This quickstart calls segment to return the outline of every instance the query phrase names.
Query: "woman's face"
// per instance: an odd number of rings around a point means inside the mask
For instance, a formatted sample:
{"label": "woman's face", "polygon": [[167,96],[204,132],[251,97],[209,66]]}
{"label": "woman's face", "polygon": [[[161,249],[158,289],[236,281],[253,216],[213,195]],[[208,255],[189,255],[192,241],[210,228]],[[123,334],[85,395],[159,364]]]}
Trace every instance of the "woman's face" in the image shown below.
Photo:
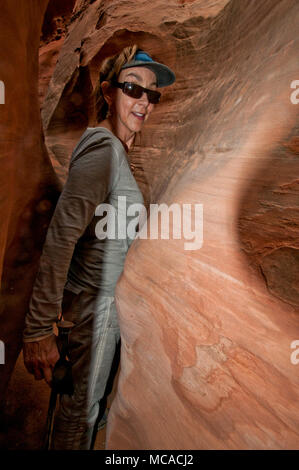
{"label": "woman's face", "polygon": [[[131,133],[140,131],[154,109],[154,104],[149,103],[147,94],[144,92],[140,98],[133,98],[123,93],[122,89],[115,88],[113,103],[113,113],[116,121],[115,124],[122,135],[130,135]],[[145,67],[138,66],[122,70],[121,71],[118,78],[118,82],[132,82],[147,88],[155,90],[157,88],[156,83],[156,76],[153,71]]]}

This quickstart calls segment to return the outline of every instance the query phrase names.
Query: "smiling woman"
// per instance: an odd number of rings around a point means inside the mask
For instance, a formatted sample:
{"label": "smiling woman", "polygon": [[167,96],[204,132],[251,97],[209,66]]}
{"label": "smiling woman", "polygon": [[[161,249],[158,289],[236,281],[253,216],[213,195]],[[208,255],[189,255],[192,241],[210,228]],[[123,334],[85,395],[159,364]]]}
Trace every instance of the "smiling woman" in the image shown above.
{"label": "smiling woman", "polygon": [[92,444],[92,437],[99,417],[100,402],[103,398],[113,360],[120,338],[114,292],[117,281],[123,269],[125,258],[133,239],[129,236],[112,239],[99,239],[96,235],[97,216],[96,208],[104,202],[113,207],[120,218],[126,217],[127,226],[136,218],[123,213],[118,204],[120,196],[125,197],[128,205],[143,203],[143,197],[131,172],[126,151],[133,145],[136,133],[140,131],[158,102],[161,94],[155,88],[169,85],[175,81],[175,75],[168,67],[155,61],[146,53],[134,45],[125,48],[118,54],[105,60],[101,69],[98,84],[95,91],[97,126],[86,129],[75,148],[71,158],[68,177],[49,227],[31,300],[24,333],[24,360],[27,368],[38,380],[43,378],[51,385],[53,369],[59,356],[52,325],[62,314],[64,319],[75,324],[69,338],[69,357],[71,362],[74,385],[74,395],[62,395],[55,419],[51,448],[56,449],[89,449]]}
{"label": "smiling woman", "polygon": [[[154,108],[154,104],[150,102],[148,94],[145,90],[148,90],[153,82],[155,83],[155,73],[146,67],[133,67],[133,70],[121,70],[118,80],[120,81],[112,80],[111,82],[105,81],[101,84],[104,96],[109,106],[109,117],[100,123],[101,126],[106,127],[113,132],[130,148],[133,142],[136,133],[141,130],[144,122],[148,119]],[[136,86],[138,86],[141,93],[136,91]],[[154,89],[150,90],[153,94]],[[120,92],[119,88],[123,89]]]}
{"label": "smiling woman", "polygon": [[[171,84],[175,81],[175,75],[168,67],[155,61],[145,52],[139,49],[137,45],[123,49],[123,54],[127,56],[127,60],[120,67],[117,59],[113,67],[110,67],[114,57],[106,59],[101,69],[98,85],[95,92],[96,98],[96,114],[99,125],[112,131],[123,143],[128,149],[132,146],[136,133],[140,131],[143,125],[148,119],[154,108],[154,105],[159,103],[161,93],[156,90],[157,87],[164,87]],[[122,89],[121,93],[117,88]]]}

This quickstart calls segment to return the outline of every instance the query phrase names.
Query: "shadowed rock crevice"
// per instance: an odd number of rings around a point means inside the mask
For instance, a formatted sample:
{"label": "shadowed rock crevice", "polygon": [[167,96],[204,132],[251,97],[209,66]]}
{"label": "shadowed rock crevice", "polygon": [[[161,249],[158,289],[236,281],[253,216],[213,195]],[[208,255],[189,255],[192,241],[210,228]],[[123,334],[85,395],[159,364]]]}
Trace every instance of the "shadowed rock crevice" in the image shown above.
{"label": "shadowed rock crevice", "polygon": [[[298,306],[299,301],[297,285],[299,280],[298,273],[298,252],[299,246],[298,242],[299,224],[299,180],[294,176],[298,173],[299,161],[291,143],[295,141],[298,135],[298,129],[296,125],[290,133],[287,121],[283,130],[284,135],[278,136],[278,142],[261,155],[256,173],[251,176],[247,190],[241,200],[239,225],[242,248],[248,257],[251,266],[260,269],[270,293],[291,306]],[[263,127],[268,128],[270,116],[264,116],[265,122]],[[287,89],[285,99],[290,97]]]}
{"label": "shadowed rock crevice", "polygon": [[[47,1],[36,2],[32,0],[25,1],[3,1],[1,5],[2,10],[0,34],[1,43],[7,45],[0,54],[0,76],[6,84],[6,98],[5,105],[1,106],[0,123],[1,132],[0,153],[2,161],[1,184],[1,230],[0,251],[1,255],[0,336],[5,345],[5,365],[1,365],[0,394],[0,403],[2,407],[8,382],[21,348],[21,340],[25,314],[28,308],[28,304],[45,234],[58,196],[58,181],[48,156],[43,137],[37,92],[38,76],[38,49],[43,18],[47,5]],[[23,80],[16,80],[17,74]]]}
{"label": "shadowed rock crevice", "polygon": [[267,285],[271,293],[272,293],[284,301],[298,307],[299,303],[299,248],[279,248],[275,250],[268,255],[264,256],[261,262],[261,269],[266,279]]}
{"label": "shadowed rock crevice", "polygon": [[71,16],[76,0],[50,0],[45,14],[42,28],[41,41],[46,43],[54,40],[58,40],[66,33],[68,24],[70,20]]}

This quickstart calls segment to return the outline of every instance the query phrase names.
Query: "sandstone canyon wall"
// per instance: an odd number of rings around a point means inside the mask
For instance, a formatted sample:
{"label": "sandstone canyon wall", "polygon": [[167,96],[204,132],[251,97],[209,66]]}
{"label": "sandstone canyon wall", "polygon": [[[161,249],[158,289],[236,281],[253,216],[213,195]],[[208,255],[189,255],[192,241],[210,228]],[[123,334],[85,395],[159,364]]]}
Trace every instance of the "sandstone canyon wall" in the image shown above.
{"label": "sandstone canyon wall", "polygon": [[242,449],[299,448],[299,366],[290,361],[291,343],[299,338],[299,187],[298,106],[291,102],[291,83],[299,78],[297,26],[299,21],[299,2],[272,1],[189,2],[176,7],[167,18],[148,12],[143,16],[156,23],[149,30],[166,45],[165,61],[174,65],[178,81],[167,93],[144,137],[145,152],[140,158],[155,202],[203,203],[203,247],[195,251],[186,251],[182,240],[138,240],[132,247],[116,292],[122,335],[121,370],[116,398],[113,403],[109,421],[107,441],[108,448]]}
{"label": "sandstone canyon wall", "polygon": [[5,344],[5,365],[0,365],[0,402],[2,401],[12,369],[20,351],[23,325],[37,265],[45,234],[59,190],[58,180],[52,166],[44,143],[38,99],[38,55],[41,28],[48,1],[44,0],[37,2],[33,0],[24,1],[6,0],[1,3],[0,35],[1,43],[0,78],[5,85],[5,103],[0,106],[0,113],[1,202],[0,263],[1,285],[0,312],[0,338]]}
{"label": "sandstone canyon wall", "polygon": [[[21,193],[28,202],[36,201],[37,179],[48,191],[56,177],[64,182],[71,150],[87,125],[93,125],[92,94],[101,60],[128,44],[136,43],[175,70],[177,78],[175,85],[163,90],[163,96],[129,156],[132,169],[147,203],[203,204],[203,244],[199,250],[185,250],[184,240],[135,240],[128,254],[124,271],[117,285],[116,296],[122,335],[121,366],[117,393],[109,415],[107,445],[108,449],[204,449],[299,448],[299,366],[291,362],[291,343],[299,338],[299,164],[298,105],[291,101],[292,83],[299,79],[298,40],[299,6],[297,0],[217,0],[163,1],[80,0],[69,4],[65,11],[47,10],[49,18],[44,24],[40,52],[39,98],[46,145],[55,173],[50,165],[38,130],[37,90],[33,96],[35,125],[27,129],[26,143],[32,145],[30,136],[35,135],[35,147],[28,150],[23,142],[8,133],[12,158],[6,160],[12,176],[5,179],[5,194],[15,194],[5,200],[6,229],[1,234],[1,251],[7,260],[6,279],[15,270],[18,246],[7,242],[7,233],[14,234],[27,225],[17,217],[10,219],[14,204],[22,213]],[[8,324],[10,329],[20,331],[34,269],[28,266],[30,274],[25,284],[19,283],[18,312]],[[26,35],[33,28],[30,55],[33,69],[25,75],[37,84],[35,51],[38,43],[37,23],[27,18]],[[20,99],[14,108],[15,120],[22,109],[28,117],[33,105]],[[30,225],[33,247],[37,257],[43,236]],[[8,319],[10,311],[7,306],[1,317]],[[27,121],[23,117],[19,124],[23,132]],[[27,15],[38,15],[33,8]]]}

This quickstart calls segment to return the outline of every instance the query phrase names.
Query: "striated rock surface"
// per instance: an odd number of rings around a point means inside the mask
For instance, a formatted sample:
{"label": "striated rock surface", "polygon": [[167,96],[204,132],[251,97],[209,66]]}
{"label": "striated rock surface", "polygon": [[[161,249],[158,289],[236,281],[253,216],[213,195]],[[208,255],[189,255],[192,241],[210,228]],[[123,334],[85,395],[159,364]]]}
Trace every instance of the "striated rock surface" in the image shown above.
{"label": "striated rock surface", "polygon": [[77,2],[77,10],[69,27],[42,111],[47,144],[62,167],[66,168],[70,153],[79,135],[93,120],[91,90],[97,79],[101,60],[124,46],[135,42],[175,70],[177,78],[176,84],[163,90],[163,97],[141,135],[140,143],[130,152],[131,166],[148,203],[178,203],[203,204],[203,246],[195,251],[184,250],[184,240],[138,240],[132,246],[116,291],[122,337],[121,369],[118,390],[109,418],[107,447],[111,449],[200,448],[298,448],[299,414],[297,409],[299,376],[296,366],[291,363],[291,342],[299,338],[298,290],[299,206],[298,179],[298,108],[291,101],[291,83],[298,78],[298,3],[292,0],[259,2],[217,1],[124,2],[114,1]]}
{"label": "striated rock surface", "polygon": [[[161,91],[163,96],[129,156],[132,170],[148,203],[203,204],[203,244],[198,250],[185,250],[184,239],[135,240],[128,254],[124,271],[117,285],[116,294],[122,338],[121,365],[118,390],[108,420],[107,449],[278,449],[299,448],[299,365],[291,362],[291,343],[299,338],[299,250],[299,166],[298,105],[291,101],[292,83],[299,78],[298,56],[299,44],[298,34],[299,6],[297,0],[272,0],[244,2],[237,0],[176,0],[164,1],[78,0],[74,2],[52,2],[48,9],[41,42],[39,94],[46,145],[57,175],[64,182],[72,149],[86,126],[94,124],[92,93],[102,59],[134,42],[174,69],[178,79],[174,85]],[[37,173],[45,188],[45,168],[33,171],[32,148],[39,165],[47,160],[33,146],[28,153],[22,141],[22,184],[26,183],[28,201],[35,200],[30,192],[35,188]],[[12,267],[17,251],[12,243],[9,250],[3,240],[1,247],[7,250],[7,265]],[[33,104],[22,104],[30,115],[37,115],[38,95],[36,90]],[[8,215],[18,200],[22,213],[20,198],[10,198]],[[31,125],[26,142],[34,132],[39,143],[40,137]],[[201,227],[199,215],[194,224],[199,235]],[[9,160],[12,173],[16,167],[16,160]],[[24,226],[17,217],[14,228]],[[26,122],[23,118],[19,125],[23,130]]]}
{"label": "striated rock surface", "polygon": [[5,365],[0,365],[0,403],[2,402],[8,381],[21,347],[21,340],[25,314],[27,310],[33,282],[45,234],[58,193],[58,181],[50,161],[44,144],[38,100],[38,52],[41,28],[47,4],[45,0],[37,2],[33,0],[5,0],[1,3],[0,36],[2,47],[0,53],[0,79],[5,83],[5,104],[0,104],[0,128],[1,188],[0,211],[1,216],[0,255],[1,291],[0,300],[0,340],[5,343]]}
{"label": "striated rock surface", "polygon": [[43,102],[48,90],[49,83],[54,71],[60,50],[62,46],[70,24],[75,13],[79,7],[77,0],[64,0],[62,3],[61,0],[50,0],[44,16],[40,41],[39,54],[39,93],[40,105],[42,106]]}
{"label": "striated rock surface", "polygon": [[[121,368],[117,396],[113,403],[108,426],[107,445],[109,449],[276,449],[299,448],[299,366],[291,362],[291,343],[299,338],[299,257],[299,184],[298,106],[291,102],[291,83],[299,77],[298,57],[299,43],[297,33],[299,10],[297,1],[187,2],[165,16],[162,6],[144,14],[150,33],[161,39],[157,57],[175,67],[177,83],[165,92],[165,97],[144,133],[140,152],[136,152],[136,162],[142,167],[151,190],[151,202],[203,204],[203,247],[195,251],[184,250],[184,240],[138,240],[131,248],[116,292],[122,336]],[[139,13],[135,6],[125,19],[126,25]],[[144,24],[137,24],[144,31]]]}

